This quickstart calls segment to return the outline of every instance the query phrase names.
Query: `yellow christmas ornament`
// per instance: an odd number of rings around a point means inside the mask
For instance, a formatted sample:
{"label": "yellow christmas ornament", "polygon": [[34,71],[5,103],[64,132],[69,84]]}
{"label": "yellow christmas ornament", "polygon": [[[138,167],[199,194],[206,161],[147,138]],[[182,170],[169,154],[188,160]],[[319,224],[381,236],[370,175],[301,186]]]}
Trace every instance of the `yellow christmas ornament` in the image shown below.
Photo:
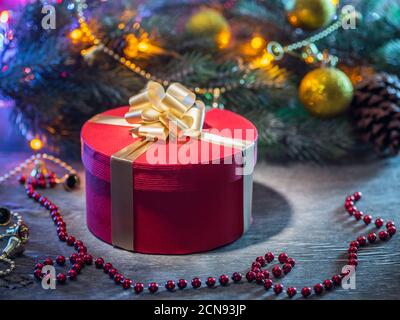
{"label": "yellow christmas ornament", "polygon": [[299,99],[307,110],[315,116],[325,118],[333,117],[345,111],[351,103],[353,96],[353,86],[350,80],[345,73],[335,68],[328,68],[322,67],[309,72],[302,80],[299,89]]}
{"label": "yellow christmas ornament", "polygon": [[204,8],[190,17],[186,25],[186,30],[190,33],[194,35],[201,36],[207,36],[214,37],[219,44],[222,36],[223,38],[224,42],[229,41],[230,33],[230,28],[228,23],[224,16],[217,10],[209,8]]}
{"label": "yellow christmas ornament", "polygon": [[304,29],[313,30],[321,28],[327,26],[332,20],[336,12],[338,1],[332,0],[296,0],[293,8],[288,15],[288,19],[291,25],[295,27],[299,27]]}

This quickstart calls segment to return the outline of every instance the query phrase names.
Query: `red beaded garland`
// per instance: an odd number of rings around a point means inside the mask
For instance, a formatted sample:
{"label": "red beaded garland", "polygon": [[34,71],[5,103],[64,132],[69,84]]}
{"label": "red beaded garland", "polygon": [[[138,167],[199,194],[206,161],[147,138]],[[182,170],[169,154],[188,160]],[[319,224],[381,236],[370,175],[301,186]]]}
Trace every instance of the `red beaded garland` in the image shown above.
{"label": "red beaded garland", "polygon": [[296,262],[295,263],[295,259],[291,258],[288,258],[287,260],[287,264],[288,263],[293,267],[294,267]]}
{"label": "red beaded garland", "polygon": [[314,285],[314,291],[317,295],[322,293],[324,288],[324,287],[321,283],[317,283],[319,284]]}
{"label": "red beaded garland", "polygon": [[279,283],[275,284],[273,289],[276,295],[277,293],[277,295],[280,294],[283,290],[283,285]]}
{"label": "red beaded garland", "polygon": [[155,282],[151,282],[150,284],[149,282],[148,288],[149,292],[154,293],[158,291],[159,285]]}
{"label": "red beaded garland", "polygon": [[104,273],[106,273],[107,275],[108,272],[113,266],[111,263],[105,263],[103,267],[103,269]]}
{"label": "red beaded garland", "polygon": [[329,279],[325,279],[327,280],[324,280],[323,284],[325,288],[325,289],[330,290],[333,286],[333,281]]}
{"label": "red beaded garland", "polygon": [[360,245],[358,241],[353,241],[350,243],[350,247],[357,247],[357,249]]}
{"label": "red beaded garland", "polygon": [[264,266],[266,263],[265,259],[261,256],[260,256],[256,258],[256,262],[257,262],[261,265],[259,266]]}
{"label": "red beaded garland", "polygon": [[216,280],[214,277],[208,277],[206,281],[206,285],[209,287],[211,287],[215,286]]}
{"label": "red beaded garland", "polygon": [[375,233],[372,233],[368,234],[367,238],[370,243],[374,243],[376,241],[377,237]]}
{"label": "red beaded garland", "polygon": [[294,287],[289,287],[287,290],[287,294],[291,299],[295,294],[296,296],[297,291],[298,290]]}
{"label": "red beaded garland", "polygon": [[[61,221],[57,222],[57,227],[60,227],[61,229],[61,227],[65,228],[66,226],[65,222],[64,221]],[[71,243],[70,245],[72,245]]]}
{"label": "red beaded garland", "polygon": [[264,282],[264,287],[266,290],[271,288],[273,284],[273,281],[270,279],[265,279]]}
{"label": "red beaded garland", "polygon": [[115,274],[114,278],[114,282],[117,284],[121,284],[124,280],[124,278],[121,274],[117,273],[118,274]]}
{"label": "red beaded garland", "polygon": [[306,298],[307,297],[311,295],[311,291],[312,292],[310,287],[303,287],[301,291],[302,296]]}
{"label": "red beaded garland", "polygon": [[229,282],[229,277],[226,275],[224,274],[219,277],[219,282],[222,286],[226,286]]}
{"label": "red beaded garland", "polygon": [[35,271],[37,269],[41,270],[44,266],[45,265],[41,263],[37,263],[35,266]]}
{"label": "red beaded garland", "polygon": [[95,264],[96,268],[103,268],[104,263],[104,259],[102,258],[98,258],[95,260]]}
{"label": "red beaded garland", "polygon": [[375,220],[375,224],[377,228],[379,228],[383,226],[384,222],[384,220],[380,218],[378,218]]}
{"label": "red beaded garland", "polygon": [[81,265],[82,269],[84,265],[85,264],[83,260],[79,255],[76,259],[76,263],[80,265]]}
{"label": "red beaded garland", "polygon": [[76,240],[74,244],[74,248],[77,250],[80,246],[83,246],[83,242],[79,240]]}
{"label": "red beaded garland", "polygon": [[[66,242],[69,246],[73,246],[79,253],[79,255],[73,254],[70,259],[73,266],[68,272],[68,278],[75,279],[84,265],[93,263],[93,259],[91,255],[87,254],[87,249],[80,240],[75,240],[75,237],[67,234],[66,229],[66,225],[61,215],[58,210],[57,206],[34,190],[34,187],[39,186],[45,188],[47,176],[40,179],[29,179],[26,188],[26,192],[27,196],[32,198],[50,211],[50,215],[57,226],[57,234],[60,240]],[[386,223],[386,230],[380,231],[377,236],[373,231],[367,237],[363,236],[359,236],[356,240],[351,242],[348,250],[349,254],[348,264],[356,266],[358,264],[357,255],[358,247],[367,245],[367,241],[371,243],[375,242],[378,238],[385,241],[396,233],[395,225],[391,220]],[[269,271],[260,269],[267,263],[271,263],[274,259],[274,255],[270,252],[267,252],[264,257],[258,256],[252,266],[251,271],[247,272],[246,277],[249,282],[257,281],[264,284],[265,289],[269,289],[273,286],[273,282],[269,277]],[[97,258],[95,261],[96,268],[103,269],[116,283],[121,284],[126,289],[132,287],[132,281],[123,277],[110,263],[104,263],[103,258]],[[346,198],[345,205],[346,210],[358,220],[363,219],[364,223],[368,225],[372,220],[371,215],[365,215],[360,211],[356,209],[355,204],[362,196],[360,192],[355,192],[353,195]],[[288,274],[295,265],[295,260],[291,258],[285,253],[281,253],[278,257],[279,262],[283,264],[282,269],[279,265],[272,267],[272,272],[276,278],[282,277],[282,272]],[[324,289],[330,290],[335,285],[340,285],[343,274],[339,275],[335,275],[330,279],[323,281],[323,284],[317,283],[313,289],[316,294],[322,293]],[[38,263],[35,267],[34,275],[38,280],[43,277],[42,271],[43,265]],[[174,280],[168,280],[165,285],[166,290],[173,291],[176,286]],[[225,285],[229,283],[229,277],[223,273],[218,279],[221,285]],[[150,282],[148,286],[149,291],[153,293],[158,292],[158,284],[155,282]],[[144,285],[138,282],[133,285],[135,293],[139,293],[143,291]],[[289,287],[286,291],[289,297],[293,297],[297,292],[296,287]],[[200,278],[194,278],[191,282],[193,288],[197,288],[201,286],[201,282]],[[301,293],[304,297],[308,297],[312,291],[310,287],[303,287]],[[274,292],[279,295],[283,290],[283,285],[278,283],[274,285]],[[235,272],[231,277],[234,282],[239,282],[242,278],[241,273]],[[187,286],[187,281],[181,278],[177,283],[178,288],[183,289]],[[62,273],[57,274],[57,281],[64,284],[67,277]],[[215,277],[209,277],[206,282],[207,286],[214,286],[216,282]],[[378,228],[382,227],[384,223],[383,219],[379,218],[375,220],[375,226]],[[65,257],[59,255],[55,261],[61,265],[65,264]],[[54,173],[50,176],[53,182],[48,185],[54,185],[56,181]],[[48,264],[52,264],[52,260],[49,258],[45,260],[44,265]],[[21,179],[21,183],[25,183],[25,179]]]}
{"label": "red beaded garland", "polygon": [[187,287],[187,280],[183,279],[179,279],[177,285],[179,289],[183,289]]}
{"label": "red beaded garland", "polygon": [[77,273],[74,269],[70,269],[67,274],[69,279],[73,280],[76,279],[78,274]]}
{"label": "red beaded garland", "polygon": [[256,274],[260,273],[261,271],[261,269],[259,268],[253,268],[250,270]]}
{"label": "red beaded garland", "polygon": [[277,265],[278,266],[274,266],[272,270],[273,275],[277,278],[281,277],[282,273],[282,271],[281,267]]}
{"label": "red beaded garland", "polygon": [[362,195],[362,193],[360,192],[355,192],[353,195],[354,199],[356,200],[354,201],[359,201],[361,199]]}
{"label": "red beaded garland", "polygon": [[242,274],[238,272],[234,272],[232,275],[232,277],[231,277],[234,282],[236,283],[241,281],[242,279]]}
{"label": "red beaded garland", "polygon": [[193,288],[199,288],[201,286],[201,282],[200,278],[196,278],[198,277],[194,278],[193,278],[191,283]]}
{"label": "red beaded garland", "polygon": [[358,257],[356,253],[349,253],[348,257],[349,261],[351,259],[357,259]]}
{"label": "red beaded garland", "polygon": [[144,284],[139,282],[137,282],[133,287],[134,290],[136,294],[140,294],[144,289]]}
{"label": "red beaded garland", "polygon": [[252,271],[250,271],[246,273],[246,279],[249,281],[247,282],[251,282],[254,281],[256,277],[256,273]]}
{"label": "red beaded garland", "polygon": [[363,217],[363,213],[360,211],[356,211],[354,214],[354,218],[357,220],[359,220]]}
{"label": "red beaded garland", "polygon": [[370,224],[372,220],[372,216],[370,215],[365,215],[363,218],[364,223],[368,225],[369,224]]}
{"label": "red beaded garland", "polygon": [[66,241],[67,237],[67,234],[65,232],[61,232],[58,234],[59,240],[64,241]]}
{"label": "red beaded garland", "polygon": [[165,285],[165,287],[168,291],[172,291],[175,289],[175,285],[176,286],[174,281],[172,280],[168,280]]}
{"label": "red beaded garland", "polygon": [[[131,287],[132,283],[133,282],[129,279],[125,279],[122,281],[122,285],[123,289],[129,289]],[[157,284],[157,288],[156,292],[158,290],[158,286]]]}
{"label": "red beaded garland", "polygon": [[280,255],[279,253],[278,259],[280,263],[286,263],[289,257],[288,256],[286,253],[281,253]]}
{"label": "red beaded garland", "polygon": [[265,278],[263,273],[262,272],[258,272],[256,275],[255,279],[256,283],[260,284],[263,283],[263,282]]}
{"label": "red beaded garland", "polygon": [[39,280],[41,280],[43,276],[42,271],[42,269],[36,269],[34,272],[34,277]]}
{"label": "red beaded garland", "polygon": [[251,270],[256,269],[257,270],[258,268],[258,271],[261,267],[261,264],[258,262],[253,262],[251,268],[253,269]]}
{"label": "red beaded garland", "polygon": [[268,262],[266,263],[271,263],[274,259],[274,254],[271,252],[267,252],[265,255],[265,260]]}
{"label": "red beaded garland", "polygon": [[69,261],[73,264],[76,263],[76,259],[80,258],[79,257],[76,253],[74,253],[69,257]]}
{"label": "red beaded garland", "polygon": [[348,265],[350,265],[357,266],[358,264],[358,260],[354,259],[349,259],[348,261]]}
{"label": "red beaded garland", "polygon": [[367,243],[367,238],[364,236],[360,236],[357,238],[357,242],[358,242],[360,246],[365,246]]}
{"label": "red beaded garland", "polygon": [[335,275],[332,277],[332,281],[334,285],[340,285],[342,280],[341,276],[339,275]]}
{"label": "red beaded garland", "polygon": [[378,234],[379,238],[384,241],[388,239],[389,235],[387,231],[380,231]]}
{"label": "red beaded garland", "polygon": [[270,274],[268,270],[264,270],[260,272],[262,273],[264,278],[266,279],[270,277]]}
{"label": "red beaded garland", "polygon": [[25,184],[26,180],[26,176],[22,175],[20,176],[19,176],[18,180],[20,184]]}
{"label": "red beaded garland", "polygon": [[66,282],[67,278],[65,274],[64,273],[61,273],[57,274],[56,278],[58,283],[60,284],[64,284]]}
{"label": "red beaded garland", "polygon": [[354,246],[350,246],[352,247],[349,247],[348,252],[351,253],[357,253],[358,252],[358,248]]}
{"label": "red beaded garland", "polygon": [[389,234],[391,236],[393,236],[396,232],[397,231],[395,226],[394,225],[387,228],[388,235]]}
{"label": "red beaded garland", "polygon": [[286,274],[287,274],[291,271],[292,267],[291,264],[287,263],[285,263],[282,268],[283,272]]}
{"label": "red beaded garland", "polygon": [[71,236],[68,236],[66,242],[67,240],[67,244],[70,246],[74,246],[73,245],[75,242],[75,237]]}
{"label": "red beaded garland", "polygon": [[113,268],[110,268],[108,272],[108,273],[110,277],[110,278],[114,278],[114,277],[117,273],[117,269]]}
{"label": "red beaded garland", "polygon": [[388,229],[391,227],[395,227],[395,223],[392,221],[387,221],[386,226],[387,230]]}
{"label": "red beaded garland", "polygon": [[84,254],[83,261],[84,261],[86,265],[91,265],[93,262],[93,257],[89,254]]}
{"label": "red beaded garland", "polygon": [[64,256],[60,255],[56,257],[56,262],[58,265],[63,266],[65,264],[66,260],[66,258]]}
{"label": "red beaded garland", "polygon": [[72,267],[72,269],[76,271],[78,274],[82,269],[82,265],[78,263],[75,263]]}

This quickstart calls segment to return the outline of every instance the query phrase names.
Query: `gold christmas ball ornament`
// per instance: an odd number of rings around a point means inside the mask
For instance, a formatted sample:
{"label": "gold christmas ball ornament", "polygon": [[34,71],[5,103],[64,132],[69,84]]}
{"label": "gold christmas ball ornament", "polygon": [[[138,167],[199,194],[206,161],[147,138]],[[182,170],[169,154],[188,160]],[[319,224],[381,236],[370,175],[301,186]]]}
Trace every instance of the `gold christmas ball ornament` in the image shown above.
{"label": "gold christmas ball ornament", "polygon": [[288,15],[288,19],[291,25],[295,27],[298,27],[309,30],[313,30],[321,28],[326,26],[332,21],[335,14],[338,1],[332,0],[296,0],[293,8]]}
{"label": "gold christmas ball ornament", "polygon": [[299,99],[307,110],[314,115],[318,117],[325,118],[333,117],[345,111],[351,103],[353,96],[353,86],[350,80],[345,73],[335,68],[324,68],[322,67],[309,72],[302,80],[299,87]]}
{"label": "gold christmas ball ornament", "polygon": [[204,8],[199,11],[191,16],[188,21],[186,25],[186,30],[190,33],[194,35],[217,37],[220,34],[229,32],[230,28],[228,23],[224,16],[217,10],[210,8]]}

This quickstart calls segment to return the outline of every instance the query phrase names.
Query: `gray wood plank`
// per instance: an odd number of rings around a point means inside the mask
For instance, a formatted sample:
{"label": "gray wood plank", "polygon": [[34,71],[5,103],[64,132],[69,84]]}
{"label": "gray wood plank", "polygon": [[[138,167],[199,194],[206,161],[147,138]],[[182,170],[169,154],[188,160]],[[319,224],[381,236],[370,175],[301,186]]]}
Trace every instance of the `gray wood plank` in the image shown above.
{"label": "gray wood plank", "polygon": [[[207,253],[182,256],[168,256],[136,254],[113,248],[97,239],[86,229],[84,189],[69,193],[62,190],[50,190],[45,192],[61,209],[70,231],[83,241],[93,255],[104,257],[132,279],[145,282],[151,280],[163,282],[169,279],[200,277],[238,271],[244,272],[255,257],[270,251],[277,253],[285,251],[298,262],[292,272],[281,281],[285,285],[293,285],[300,289],[305,285],[313,285],[340,271],[346,260],[348,242],[370,229],[361,222],[353,223],[341,207],[346,194],[359,190],[364,193],[365,198],[360,204],[364,211],[386,219],[391,218],[400,223],[399,209],[400,159],[387,159],[382,161],[342,165],[317,166],[304,164],[285,165],[262,163],[256,167],[253,202],[254,221],[249,231],[239,240],[227,246]],[[32,268],[38,259],[59,254],[69,256],[73,251],[57,239],[55,228],[45,211],[27,199],[17,183],[0,186],[0,204],[15,209],[22,213],[31,230],[31,238],[23,255],[16,260],[17,268],[14,275],[0,280],[0,299],[225,299],[286,299],[286,295],[277,297],[271,292],[266,292],[262,287],[249,283],[232,284],[225,288],[186,290],[173,293],[162,291],[154,295],[148,293],[138,296],[117,286],[104,274],[93,267],[85,268],[77,281],[46,291],[33,279]],[[361,251],[359,258],[360,264],[357,270],[357,290],[336,289],[316,299],[400,299],[400,271],[399,234],[386,243],[373,245]],[[24,158],[24,153],[0,153],[0,174]]]}

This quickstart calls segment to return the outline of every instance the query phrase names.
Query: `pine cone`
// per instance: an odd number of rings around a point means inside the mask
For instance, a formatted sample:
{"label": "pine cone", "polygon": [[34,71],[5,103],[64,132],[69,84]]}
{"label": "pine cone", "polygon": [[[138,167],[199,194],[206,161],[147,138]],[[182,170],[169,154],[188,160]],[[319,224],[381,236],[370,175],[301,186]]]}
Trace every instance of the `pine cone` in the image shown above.
{"label": "pine cone", "polygon": [[394,155],[398,154],[400,150],[400,82],[399,77],[385,73],[377,73],[356,85],[354,97],[352,105],[352,112],[356,128],[360,133],[363,140],[372,143],[378,152],[385,154],[386,153]]}

